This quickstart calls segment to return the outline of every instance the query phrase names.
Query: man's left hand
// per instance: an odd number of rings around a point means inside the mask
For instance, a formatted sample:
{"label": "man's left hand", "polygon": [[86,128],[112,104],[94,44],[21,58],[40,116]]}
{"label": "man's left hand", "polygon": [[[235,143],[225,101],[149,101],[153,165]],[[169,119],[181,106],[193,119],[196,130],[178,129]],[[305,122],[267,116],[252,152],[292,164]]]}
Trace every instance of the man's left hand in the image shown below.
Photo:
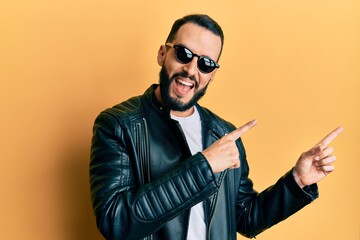
{"label": "man's left hand", "polygon": [[295,166],[293,172],[294,178],[298,185],[302,188],[309,185],[316,183],[332,172],[336,168],[332,165],[337,158],[332,154],[333,152],[333,148],[327,146],[343,131],[343,127],[338,127],[330,133],[323,139],[311,149],[303,153],[302,153]]}

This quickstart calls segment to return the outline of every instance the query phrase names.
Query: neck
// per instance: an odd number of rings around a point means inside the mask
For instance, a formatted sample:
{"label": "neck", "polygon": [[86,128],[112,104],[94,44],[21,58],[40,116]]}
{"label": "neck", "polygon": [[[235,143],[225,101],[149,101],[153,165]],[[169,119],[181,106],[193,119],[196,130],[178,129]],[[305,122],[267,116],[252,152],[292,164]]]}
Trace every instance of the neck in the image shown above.
{"label": "neck", "polygon": [[175,111],[171,110],[170,113],[175,116],[180,117],[186,117],[191,116],[194,112],[194,106],[189,109],[185,111]]}

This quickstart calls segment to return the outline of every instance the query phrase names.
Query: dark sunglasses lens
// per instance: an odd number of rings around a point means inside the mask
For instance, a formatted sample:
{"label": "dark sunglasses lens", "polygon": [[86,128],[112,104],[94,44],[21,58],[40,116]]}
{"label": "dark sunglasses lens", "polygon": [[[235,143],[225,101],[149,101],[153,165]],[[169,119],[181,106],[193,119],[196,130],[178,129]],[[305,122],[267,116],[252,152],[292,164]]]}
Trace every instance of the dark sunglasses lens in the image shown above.
{"label": "dark sunglasses lens", "polygon": [[216,67],[215,64],[216,63],[208,58],[204,57],[200,57],[198,60],[198,66],[199,70],[205,73],[209,73],[213,71]]}
{"label": "dark sunglasses lens", "polygon": [[186,48],[181,46],[177,46],[176,51],[176,56],[179,61],[186,64],[187,63],[189,63],[193,58],[193,54],[190,50]]}

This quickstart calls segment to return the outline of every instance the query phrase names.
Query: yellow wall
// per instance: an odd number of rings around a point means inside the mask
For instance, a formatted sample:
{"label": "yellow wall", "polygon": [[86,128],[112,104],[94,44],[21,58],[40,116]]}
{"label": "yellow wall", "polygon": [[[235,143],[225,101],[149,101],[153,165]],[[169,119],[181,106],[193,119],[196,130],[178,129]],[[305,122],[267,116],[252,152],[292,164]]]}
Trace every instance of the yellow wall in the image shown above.
{"label": "yellow wall", "polygon": [[222,26],[225,32],[225,47],[216,78],[202,103],[238,126],[253,118],[258,118],[258,126],[244,137],[252,176],[257,189],[263,189],[292,167],[300,153],[309,148],[335,127],[342,124],[346,131],[332,144],[337,154],[336,172],[320,183],[320,198],[297,214],[259,236],[258,240],[299,239],[355,240],[360,238],[360,176],[360,128],[360,2],[356,0],[289,1],[285,0],[201,1],[116,1],[54,0],[10,1],[2,0],[0,4],[0,178],[0,239],[62,240],[75,239],[102,240],[96,229],[90,203],[88,180],[88,165],[92,123],[96,115],[103,109],[142,92],[150,84],[157,81],[159,68],[156,63],[157,49],[164,41],[173,21],[185,14],[198,12],[211,14]]}

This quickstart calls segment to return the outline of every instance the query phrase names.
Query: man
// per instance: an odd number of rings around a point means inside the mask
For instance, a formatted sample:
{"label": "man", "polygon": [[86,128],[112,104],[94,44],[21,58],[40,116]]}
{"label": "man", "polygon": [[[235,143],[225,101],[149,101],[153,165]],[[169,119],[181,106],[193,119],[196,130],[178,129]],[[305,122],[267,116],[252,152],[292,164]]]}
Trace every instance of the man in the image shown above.
{"label": "man", "polygon": [[232,125],[197,103],[213,80],[219,66],[217,62],[221,54],[224,39],[221,27],[207,15],[189,15],[175,22],[165,44],[159,48],[157,61],[161,68],[159,85],[153,84],[142,96],[134,97],[103,112],[95,120],[91,155],[90,176],[93,206],[99,230],[106,239],[236,239],[236,231],[251,238],[294,213],[312,201],[318,196],[316,183],[335,169],[332,165],[336,157],[331,155],[334,150],[327,146],[343,129],[337,128],[311,149],[301,155],[295,166],[272,186],[260,193],[255,192],[251,181],[248,177],[249,170],[244,148],[240,138],[243,134],[255,125],[257,121],[252,121],[237,129]]}

